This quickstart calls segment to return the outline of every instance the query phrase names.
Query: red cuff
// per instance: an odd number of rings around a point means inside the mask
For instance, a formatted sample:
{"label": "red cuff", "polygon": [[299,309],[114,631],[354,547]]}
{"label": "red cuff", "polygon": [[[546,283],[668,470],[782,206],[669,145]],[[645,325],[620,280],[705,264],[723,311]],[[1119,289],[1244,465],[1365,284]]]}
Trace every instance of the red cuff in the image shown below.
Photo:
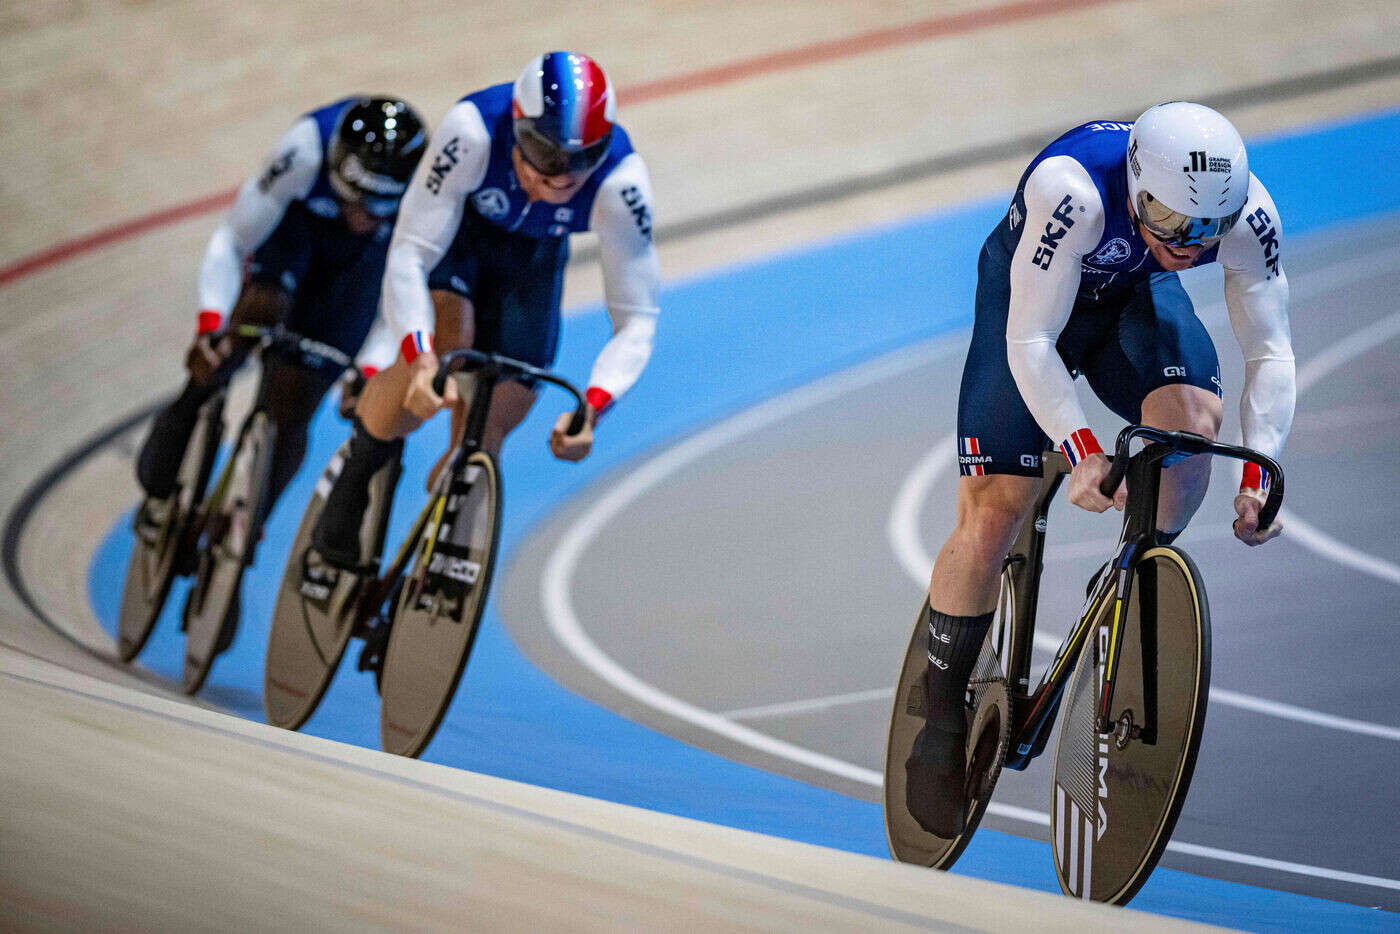
{"label": "red cuff", "polygon": [[611,394],[599,387],[593,386],[588,389],[585,396],[587,403],[599,414],[603,413],[613,402],[613,398]]}
{"label": "red cuff", "polygon": [[202,309],[198,313],[197,333],[201,335],[216,332],[222,327],[224,316],[220,311],[209,309]]}
{"label": "red cuff", "polygon": [[410,363],[421,354],[433,351],[432,335],[422,331],[414,331],[406,334],[401,343],[401,351],[406,361]]}
{"label": "red cuff", "polygon": [[1250,462],[1245,462],[1240,487],[1241,491],[1248,489],[1266,491],[1270,485],[1270,478],[1268,473],[1260,468],[1257,464]]}
{"label": "red cuff", "polygon": [[359,368],[361,373],[366,380],[374,376],[379,371],[377,367],[370,365],[364,365]]}
{"label": "red cuff", "polygon": [[1072,467],[1091,454],[1103,454],[1102,449],[1089,428],[1082,428],[1074,432],[1059,445],[1061,451],[1067,459]]}

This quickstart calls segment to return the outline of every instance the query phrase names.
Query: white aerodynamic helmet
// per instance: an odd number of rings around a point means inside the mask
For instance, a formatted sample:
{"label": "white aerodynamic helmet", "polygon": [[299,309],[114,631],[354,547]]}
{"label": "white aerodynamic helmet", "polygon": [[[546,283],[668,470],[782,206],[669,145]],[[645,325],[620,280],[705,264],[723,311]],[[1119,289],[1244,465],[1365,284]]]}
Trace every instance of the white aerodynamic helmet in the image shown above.
{"label": "white aerodynamic helmet", "polygon": [[1139,117],[1130,133],[1126,159],[1128,192],[1136,216],[1155,237],[1174,246],[1214,245],[1235,225],[1246,202],[1250,176],[1244,143],[1233,125],[1218,112],[1196,103],[1170,102],[1151,107]]}

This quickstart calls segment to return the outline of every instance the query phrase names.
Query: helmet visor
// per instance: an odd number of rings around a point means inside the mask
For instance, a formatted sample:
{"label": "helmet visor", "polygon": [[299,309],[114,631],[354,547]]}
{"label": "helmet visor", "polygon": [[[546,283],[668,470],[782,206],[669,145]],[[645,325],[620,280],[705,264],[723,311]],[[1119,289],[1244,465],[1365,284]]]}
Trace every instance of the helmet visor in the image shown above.
{"label": "helmet visor", "polygon": [[396,196],[377,195],[355,185],[344,178],[339,171],[333,169],[328,175],[332,187],[341,198],[361,207],[372,216],[382,218],[392,216],[398,211],[401,198]]}
{"label": "helmet visor", "polygon": [[1182,247],[1198,245],[1209,247],[1219,242],[1233,227],[1242,213],[1242,207],[1231,214],[1214,218],[1198,218],[1173,210],[1144,190],[1138,193],[1136,205],[1138,219],[1154,237],[1170,246]]}
{"label": "helmet visor", "polygon": [[597,167],[606,155],[611,139],[610,131],[595,143],[576,150],[560,147],[538,131],[531,120],[526,118],[515,120],[516,141],[524,159],[534,170],[547,177],[555,177],[570,174],[587,174]]}

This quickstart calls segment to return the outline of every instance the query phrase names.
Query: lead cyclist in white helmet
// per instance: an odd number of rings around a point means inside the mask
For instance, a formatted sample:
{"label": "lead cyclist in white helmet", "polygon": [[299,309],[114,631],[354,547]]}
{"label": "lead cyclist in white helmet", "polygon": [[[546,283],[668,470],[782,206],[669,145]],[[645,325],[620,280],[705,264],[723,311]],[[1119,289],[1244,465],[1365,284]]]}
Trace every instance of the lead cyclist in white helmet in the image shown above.
{"label": "lead cyclist in white helmet", "polygon": [[[908,808],[924,828],[948,839],[961,831],[965,819],[963,694],[996,606],[1001,563],[1038,495],[1042,452],[1053,442],[1073,464],[1068,496],[1075,505],[1098,513],[1125,501],[1122,486],[1111,500],[1098,491],[1110,467],[1075,393],[1074,379],[1082,374],[1101,401],[1126,421],[1215,437],[1221,424],[1223,390],[1214,346],[1177,277],[1179,271],[1217,261],[1224,269],[1224,299],[1246,366],[1239,409],[1245,445],[1277,458],[1292,422],[1296,377],[1287,316],[1288,284],[1281,263],[1281,221],[1266,188],[1250,173],[1244,143],[1227,118],[1200,104],[1173,102],[1150,108],[1133,124],[1101,120],[1074,128],[1044,149],[1025,170],[1006,216],[988,238],[980,255],[974,331],[962,379],[958,413],[959,479],[956,526],[937,557],[930,584],[929,718],[907,763]],[[1184,528],[1205,496],[1212,459],[1202,456],[1181,460],[1163,471],[1157,523],[1168,541]],[[1234,502],[1234,536],[1247,545],[1259,545],[1280,533],[1280,523],[1260,532],[1257,518],[1270,479],[1250,464]]]}

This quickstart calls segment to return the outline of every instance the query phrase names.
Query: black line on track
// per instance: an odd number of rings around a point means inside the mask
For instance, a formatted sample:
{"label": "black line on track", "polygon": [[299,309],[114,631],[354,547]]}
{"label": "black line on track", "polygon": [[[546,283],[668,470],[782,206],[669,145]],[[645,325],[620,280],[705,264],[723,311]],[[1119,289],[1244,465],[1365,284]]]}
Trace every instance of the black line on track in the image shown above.
{"label": "black line on track", "polygon": [[45,626],[95,658],[125,670],[130,670],[127,666],[116,663],[114,657],[102,653],[78,640],[56,623],[37,602],[25,581],[20,562],[20,547],[25,526],[37,508],[67,474],[78,467],[91,456],[163,408],[174,397],[166,397],[141,408],[86,439],[33,481],[24,491],[6,519],[0,552],[5,578],[21,601]]}
{"label": "black line on track", "polygon": [[[976,165],[1035,153],[1062,131],[1064,127],[1027,134],[808,188],[705,214],[656,229],[657,243],[676,241],[767,217],[966,169]],[[24,580],[19,561],[20,544],[28,519],[61,479],[92,455],[165,405],[166,399],[142,408],[89,437],[42,474],[25,490],[5,520],[1,559],[6,580],[25,606],[46,626],[92,656],[126,672],[132,669],[84,644],[56,624],[38,604]],[[1194,99],[1216,109],[1259,105],[1356,85],[1400,75],[1400,54],[1297,77],[1282,79]],[[598,258],[595,245],[574,255],[581,262]]]}

